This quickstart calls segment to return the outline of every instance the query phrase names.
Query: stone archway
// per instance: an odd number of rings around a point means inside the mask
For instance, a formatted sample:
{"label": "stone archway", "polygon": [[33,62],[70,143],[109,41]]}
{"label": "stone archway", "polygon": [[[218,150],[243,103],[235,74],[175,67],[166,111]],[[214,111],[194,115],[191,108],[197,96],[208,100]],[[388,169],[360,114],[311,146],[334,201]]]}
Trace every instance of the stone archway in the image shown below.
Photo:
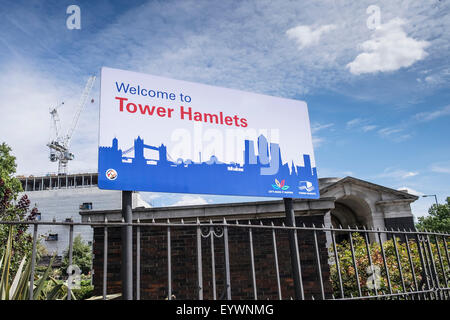
{"label": "stone archway", "polygon": [[341,224],[343,228],[354,227],[362,228],[364,227],[368,228],[372,226],[372,211],[368,203],[362,198],[356,195],[347,195],[336,199],[335,204],[335,209],[331,211],[331,215],[335,217]]}
{"label": "stone archway", "polygon": [[[352,228],[370,228],[372,225],[372,211],[368,203],[362,198],[355,195],[344,195],[335,200],[335,208],[324,217],[325,225],[338,229],[341,227],[345,229]],[[336,231],[335,234],[336,241],[339,242],[349,239],[347,232],[342,232]],[[331,241],[330,237],[329,241]]]}

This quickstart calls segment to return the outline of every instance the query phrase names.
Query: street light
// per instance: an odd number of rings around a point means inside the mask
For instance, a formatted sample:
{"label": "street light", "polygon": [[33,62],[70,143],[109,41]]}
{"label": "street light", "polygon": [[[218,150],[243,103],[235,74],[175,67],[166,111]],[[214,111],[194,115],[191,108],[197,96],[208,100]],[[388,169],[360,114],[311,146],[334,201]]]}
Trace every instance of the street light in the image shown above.
{"label": "street light", "polygon": [[421,197],[427,197],[434,196],[435,198],[436,205],[438,205],[438,202],[437,197],[434,193],[434,195],[424,195]]}

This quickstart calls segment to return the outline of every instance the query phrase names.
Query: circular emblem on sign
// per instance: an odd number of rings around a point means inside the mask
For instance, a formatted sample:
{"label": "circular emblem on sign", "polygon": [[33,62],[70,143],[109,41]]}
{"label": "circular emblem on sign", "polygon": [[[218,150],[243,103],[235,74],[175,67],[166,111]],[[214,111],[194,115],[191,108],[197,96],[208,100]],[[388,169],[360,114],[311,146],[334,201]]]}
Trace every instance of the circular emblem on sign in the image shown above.
{"label": "circular emblem on sign", "polygon": [[108,169],[106,172],[106,177],[110,180],[115,180],[117,177],[117,171],[113,169]]}

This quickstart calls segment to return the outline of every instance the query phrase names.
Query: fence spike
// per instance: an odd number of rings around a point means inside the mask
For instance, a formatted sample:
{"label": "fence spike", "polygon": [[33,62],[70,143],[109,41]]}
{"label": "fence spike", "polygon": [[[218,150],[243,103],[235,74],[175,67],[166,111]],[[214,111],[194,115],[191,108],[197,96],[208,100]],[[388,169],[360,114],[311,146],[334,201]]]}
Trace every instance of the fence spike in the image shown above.
{"label": "fence spike", "polygon": [[182,218],[181,220],[181,224],[184,224],[184,219]]}
{"label": "fence spike", "polygon": [[152,223],[155,223],[155,219],[153,217],[152,219]]}
{"label": "fence spike", "polygon": [[236,225],[239,225],[239,221],[237,219],[235,222]]}
{"label": "fence spike", "polygon": [[285,227],[285,223],[283,221],[282,223],[282,227]]}
{"label": "fence spike", "polygon": [[138,216],[136,223],[137,222],[139,225],[140,221],[140,220]]}
{"label": "fence spike", "polygon": [[125,220],[122,216],[122,223],[125,223]]}
{"label": "fence spike", "polygon": [[108,221],[108,220],[106,216],[105,215],[104,222],[107,223]]}
{"label": "fence spike", "polygon": [[226,218],[224,216],[223,219],[223,224],[227,224]]}
{"label": "fence spike", "polygon": [[271,226],[274,227],[274,224],[272,220],[271,222]]}
{"label": "fence spike", "polygon": [[92,218],[88,217],[88,223],[91,223],[91,219]]}
{"label": "fence spike", "polygon": [[335,297],[333,293],[332,295],[332,299],[335,300]]}
{"label": "fence spike", "polygon": [[315,300],[314,295],[312,295],[312,300]]}
{"label": "fence spike", "polygon": [[211,218],[209,220],[210,225],[211,224],[213,224],[213,222]]}
{"label": "fence spike", "polygon": [[198,217],[196,219],[196,223],[199,224],[200,224],[200,221]]}

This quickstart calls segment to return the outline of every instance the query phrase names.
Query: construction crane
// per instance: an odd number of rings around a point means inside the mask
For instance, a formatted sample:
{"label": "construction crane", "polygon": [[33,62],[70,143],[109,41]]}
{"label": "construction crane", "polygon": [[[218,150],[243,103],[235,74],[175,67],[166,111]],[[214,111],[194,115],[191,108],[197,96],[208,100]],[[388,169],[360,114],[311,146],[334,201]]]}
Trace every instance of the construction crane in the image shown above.
{"label": "construction crane", "polygon": [[46,145],[50,148],[50,162],[58,162],[58,175],[63,175],[67,174],[68,166],[68,161],[73,160],[74,158],[74,154],[70,152],[70,143],[74,132],[78,123],[79,118],[83,110],[87,103],[88,97],[93,86],[96,76],[90,76],[88,80],[81,96],[71,125],[68,129],[65,135],[62,134],[59,116],[57,110],[65,103],[63,102],[55,107],[50,109],[50,113],[52,120],[52,129],[53,135],[50,142]]}

